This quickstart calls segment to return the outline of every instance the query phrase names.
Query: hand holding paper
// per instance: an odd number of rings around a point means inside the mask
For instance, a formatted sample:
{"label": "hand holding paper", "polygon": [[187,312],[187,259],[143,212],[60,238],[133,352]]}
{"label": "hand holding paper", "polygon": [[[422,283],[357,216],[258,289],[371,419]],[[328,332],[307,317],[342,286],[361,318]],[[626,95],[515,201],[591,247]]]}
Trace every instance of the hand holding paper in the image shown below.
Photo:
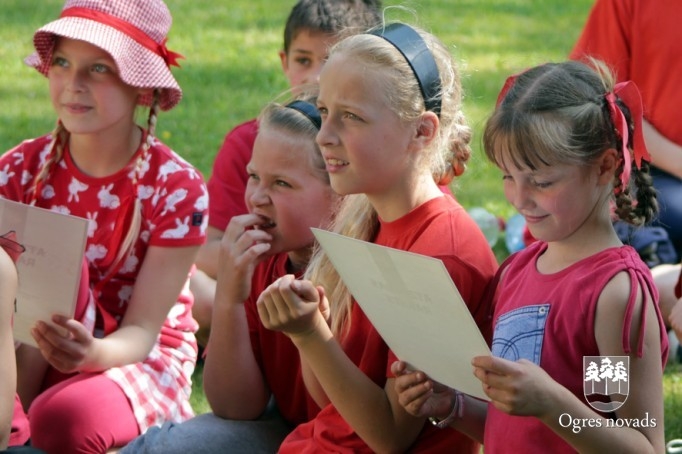
{"label": "hand holding paper", "polygon": [[406,363],[399,361],[391,364],[391,371],[396,377],[394,385],[400,404],[411,414],[416,417],[426,417],[442,415],[445,417],[452,407],[452,397],[455,391],[432,381],[424,372],[418,371],[412,371],[408,369]]}
{"label": "hand holding paper", "polygon": [[41,321],[37,322],[31,333],[44,357],[51,365],[62,373],[89,372],[98,370],[89,366],[88,361],[94,341],[92,334],[78,321],[62,316],[55,316],[51,319],[54,325]]}
{"label": "hand holding paper", "polygon": [[0,198],[0,232],[12,230],[16,231],[17,241],[25,246],[26,250],[21,256],[17,263],[19,282],[13,326],[15,340],[34,346],[37,346],[29,331],[39,321],[50,323],[54,314],[59,314],[73,318],[75,308],[87,235],[88,220]]}
{"label": "hand holding paper", "polygon": [[385,247],[317,229],[312,229],[314,234],[359,305],[387,344],[399,358],[407,363],[411,369],[423,371],[436,381],[470,395],[487,400],[487,396],[483,393],[480,381],[474,376],[471,361],[474,356],[492,355],[473,318],[441,261],[433,258]]}

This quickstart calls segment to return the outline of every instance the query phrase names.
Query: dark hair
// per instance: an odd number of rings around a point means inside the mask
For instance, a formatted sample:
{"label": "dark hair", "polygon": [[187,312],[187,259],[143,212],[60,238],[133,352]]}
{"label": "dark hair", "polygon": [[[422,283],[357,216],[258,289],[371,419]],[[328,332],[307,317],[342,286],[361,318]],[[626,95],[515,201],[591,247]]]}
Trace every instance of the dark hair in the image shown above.
{"label": "dark hair", "polygon": [[382,7],[381,0],[299,0],[292,9],[287,19],[284,31],[283,51],[288,53],[292,41],[301,30],[305,30],[335,34],[348,29],[355,29],[359,31],[364,31],[381,23],[381,11]]}
{"label": "dark hair", "polygon": [[[516,166],[533,169],[556,164],[585,165],[593,162],[611,147],[622,153],[619,136],[611,116],[605,95],[614,89],[613,76],[604,63],[591,59],[590,65],[575,61],[539,65],[518,75],[506,93],[502,93],[498,106],[486,124],[483,137],[483,144],[488,160],[502,168],[506,157]],[[624,188],[620,179],[623,169],[622,164],[615,174],[614,189],[617,216],[626,222],[639,225],[651,221],[658,210],[648,164],[644,160],[640,169],[632,165],[637,203],[633,203],[629,185]],[[633,127],[630,111],[619,98],[617,105],[627,119],[630,142],[627,147],[632,150]]]}

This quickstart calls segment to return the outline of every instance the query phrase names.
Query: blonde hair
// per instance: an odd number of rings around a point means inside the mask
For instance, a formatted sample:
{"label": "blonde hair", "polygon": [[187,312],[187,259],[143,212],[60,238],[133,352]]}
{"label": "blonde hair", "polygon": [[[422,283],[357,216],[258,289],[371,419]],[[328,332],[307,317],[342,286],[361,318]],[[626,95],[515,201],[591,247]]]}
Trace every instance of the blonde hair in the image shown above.
{"label": "blonde hair", "polygon": [[[315,170],[315,174],[322,181],[329,185],[329,175],[326,169],[326,165],[315,139],[319,130],[319,126],[315,125],[312,120],[299,110],[289,106],[293,101],[287,103],[271,102],[264,107],[258,117],[259,129],[274,128],[285,132],[289,132],[302,137],[308,139],[312,146],[313,153],[308,153],[310,168]],[[306,92],[302,93],[293,100],[296,101],[302,101],[310,105],[311,109],[317,110],[316,104],[317,98],[316,93],[310,92],[311,88],[308,88]],[[287,94],[293,93],[288,90]]]}
{"label": "blonde hair", "polygon": [[138,191],[139,183],[138,179],[143,173],[143,167],[149,156],[149,151],[153,144],[155,139],[155,134],[158,117],[158,113],[160,109],[160,90],[154,89],[147,124],[147,135],[142,147],[142,151],[135,162],[132,172],[133,187],[135,200],[133,210],[133,216],[128,230],[124,238],[112,267],[129,255],[133,248],[134,244],[140,233],[142,218],[142,206]]}
{"label": "blonde hair", "polygon": [[[464,165],[470,156],[471,131],[462,112],[462,91],[459,74],[451,55],[445,46],[433,35],[412,26],[419,33],[432,54],[438,68],[441,82],[441,89],[437,96],[441,102],[440,124],[436,137],[416,164],[429,169],[436,182],[453,173],[456,165]],[[356,34],[337,42],[330,50],[330,57],[336,54],[342,54],[358,64],[371,70],[373,75],[380,78],[384,96],[391,110],[402,120],[408,122],[417,120],[425,111],[425,104],[419,84],[409,63],[396,47],[381,37],[371,34]],[[326,255],[317,246],[306,272],[306,278],[324,287],[330,303],[332,330],[336,335],[345,335],[350,327],[351,295]],[[366,241],[374,241],[379,225],[378,215],[364,194],[346,195],[337,212],[331,229],[339,234]]]}

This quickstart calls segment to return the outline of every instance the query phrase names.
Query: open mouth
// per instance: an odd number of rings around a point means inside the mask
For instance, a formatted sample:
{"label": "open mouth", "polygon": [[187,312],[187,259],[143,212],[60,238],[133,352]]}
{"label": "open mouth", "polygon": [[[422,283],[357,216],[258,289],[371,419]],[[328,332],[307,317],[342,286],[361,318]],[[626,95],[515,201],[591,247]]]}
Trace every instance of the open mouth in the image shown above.
{"label": "open mouth", "polygon": [[264,216],[260,216],[263,222],[262,223],[255,226],[254,227],[255,229],[266,230],[270,229],[275,228],[277,224],[271,219]]}
{"label": "open mouth", "polygon": [[325,160],[329,165],[337,167],[350,165],[349,164],[349,162],[338,159],[333,158],[329,158]]}

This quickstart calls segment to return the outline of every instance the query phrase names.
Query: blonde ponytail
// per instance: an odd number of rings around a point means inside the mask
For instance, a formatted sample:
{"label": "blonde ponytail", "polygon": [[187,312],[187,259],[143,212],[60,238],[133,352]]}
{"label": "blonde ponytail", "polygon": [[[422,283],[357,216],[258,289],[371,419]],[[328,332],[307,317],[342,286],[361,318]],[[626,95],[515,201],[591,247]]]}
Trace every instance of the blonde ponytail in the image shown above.
{"label": "blonde ponytail", "polygon": [[49,151],[44,163],[35,177],[31,191],[31,196],[30,205],[35,205],[42,191],[44,183],[48,179],[50,171],[61,159],[63,155],[65,145],[68,141],[69,133],[64,127],[61,121],[58,121],[56,126],[51,135],[52,139],[49,146]]}
{"label": "blonde ponytail", "polygon": [[154,134],[158,117],[160,93],[158,89],[154,90],[147,123],[147,135],[142,147],[142,151],[138,157],[133,167],[133,173],[132,178],[134,197],[133,212],[128,230],[119,248],[116,258],[112,264],[112,268],[116,267],[131,251],[140,232],[142,219],[142,205],[138,194],[139,178],[143,175],[145,164],[149,156],[149,151],[155,141]]}
{"label": "blonde ponytail", "polygon": [[[332,332],[336,335],[342,337],[350,330],[351,294],[343,283],[335,268],[319,246],[316,246],[304,277],[310,280],[316,285],[320,285],[324,288],[330,303],[331,321]],[[357,194],[344,196],[330,230],[348,237],[370,242],[374,240],[379,226],[378,216],[365,194]]]}

